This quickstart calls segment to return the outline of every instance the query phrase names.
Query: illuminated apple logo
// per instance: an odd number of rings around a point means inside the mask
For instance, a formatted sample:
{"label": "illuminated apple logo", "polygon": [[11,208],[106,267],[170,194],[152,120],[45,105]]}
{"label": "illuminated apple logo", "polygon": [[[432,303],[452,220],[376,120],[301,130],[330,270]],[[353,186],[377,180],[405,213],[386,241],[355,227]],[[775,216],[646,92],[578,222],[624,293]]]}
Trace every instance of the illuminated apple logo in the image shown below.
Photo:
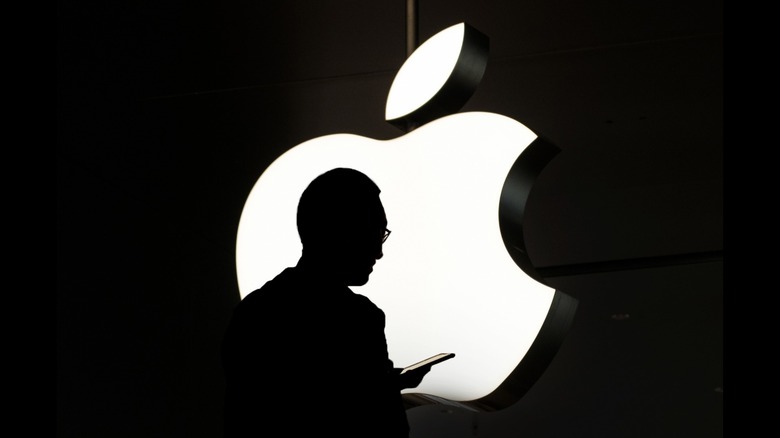
{"label": "illuminated apple logo", "polygon": [[408,406],[455,401],[468,410],[498,410],[515,403],[536,381],[555,354],[575,312],[576,300],[543,284],[525,252],[522,224],[526,201],[538,173],[560,151],[514,119],[488,112],[456,113],[470,97],[482,77],[487,60],[488,38],[464,22],[443,30],[421,45],[398,71],[387,98],[386,120],[411,132],[391,140],[378,140],[351,134],[336,134],[315,138],[298,145],[281,155],[263,172],[248,196],[238,227],[236,258],[239,288],[242,298],[287,267],[295,265],[302,252],[296,228],[296,206],[302,191],[317,176],[334,167],[350,167],[366,173],[379,185],[392,233],[367,285],[353,289],[374,301],[387,315],[386,332],[390,357],[397,366],[405,366],[439,352],[456,352],[456,358],[435,366],[419,387],[403,394]]}

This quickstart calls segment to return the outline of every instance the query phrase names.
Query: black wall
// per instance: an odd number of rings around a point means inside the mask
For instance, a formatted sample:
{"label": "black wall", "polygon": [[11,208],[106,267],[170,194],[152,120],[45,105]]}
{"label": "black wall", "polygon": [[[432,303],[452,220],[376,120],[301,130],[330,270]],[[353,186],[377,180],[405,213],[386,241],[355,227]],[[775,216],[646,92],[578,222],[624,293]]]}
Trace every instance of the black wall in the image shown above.
{"label": "black wall", "polygon": [[[405,59],[405,2],[202,2],[80,3],[61,0],[57,7],[57,437],[220,437],[223,382],[217,349],[232,308],[239,301],[234,262],[235,236],[243,203],[256,179],[277,155],[305,140],[344,131],[386,140],[402,134],[383,120],[385,99],[394,75]],[[458,21],[467,21],[491,37],[491,59],[481,87],[463,110],[493,111],[513,117],[556,143],[563,151],[542,175],[529,205],[526,237],[532,259],[549,274],[549,284],[581,301],[571,332],[549,370],[521,402],[503,412],[475,415],[428,406],[410,412],[415,436],[658,437],[723,435],[722,96],[722,4],[691,0],[642,5],[612,0],[586,6],[564,2],[419,2],[420,40]],[[319,394],[289,410],[292,419],[314,417]]]}

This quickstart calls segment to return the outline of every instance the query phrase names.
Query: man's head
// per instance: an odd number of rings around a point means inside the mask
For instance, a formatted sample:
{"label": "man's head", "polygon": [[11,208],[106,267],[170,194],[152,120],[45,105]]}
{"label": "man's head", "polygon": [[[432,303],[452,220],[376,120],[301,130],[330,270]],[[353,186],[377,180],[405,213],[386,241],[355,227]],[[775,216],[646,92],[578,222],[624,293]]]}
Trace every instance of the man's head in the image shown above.
{"label": "man's head", "polygon": [[324,173],[313,180],[303,193],[298,204],[297,225],[303,248],[304,256],[331,270],[349,285],[362,285],[366,283],[376,260],[383,256],[382,245],[387,223],[384,209],[379,196],[381,190],[368,176],[356,170],[347,168],[336,168]]}

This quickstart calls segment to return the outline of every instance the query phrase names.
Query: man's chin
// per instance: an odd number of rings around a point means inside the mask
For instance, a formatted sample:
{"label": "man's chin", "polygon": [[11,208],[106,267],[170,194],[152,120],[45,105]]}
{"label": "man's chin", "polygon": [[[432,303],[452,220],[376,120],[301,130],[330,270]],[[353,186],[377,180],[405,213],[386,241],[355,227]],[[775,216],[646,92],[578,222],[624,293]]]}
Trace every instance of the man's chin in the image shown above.
{"label": "man's chin", "polygon": [[360,276],[356,276],[350,279],[351,280],[347,283],[351,286],[362,286],[368,283],[370,273]]}

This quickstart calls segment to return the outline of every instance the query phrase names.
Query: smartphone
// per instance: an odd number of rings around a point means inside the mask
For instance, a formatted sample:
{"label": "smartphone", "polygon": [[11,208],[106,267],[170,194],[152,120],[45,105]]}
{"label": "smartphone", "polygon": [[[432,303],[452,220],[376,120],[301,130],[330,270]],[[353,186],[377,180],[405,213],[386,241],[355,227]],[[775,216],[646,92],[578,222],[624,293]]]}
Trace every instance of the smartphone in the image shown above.
{"label": "smartphone", "polygon": [[408,366],[402,369],[401,374],[414,369],[418,368],[422,366],[436,364],[450,359],[456,356],[454,353],[439,353],[428,358]]}

